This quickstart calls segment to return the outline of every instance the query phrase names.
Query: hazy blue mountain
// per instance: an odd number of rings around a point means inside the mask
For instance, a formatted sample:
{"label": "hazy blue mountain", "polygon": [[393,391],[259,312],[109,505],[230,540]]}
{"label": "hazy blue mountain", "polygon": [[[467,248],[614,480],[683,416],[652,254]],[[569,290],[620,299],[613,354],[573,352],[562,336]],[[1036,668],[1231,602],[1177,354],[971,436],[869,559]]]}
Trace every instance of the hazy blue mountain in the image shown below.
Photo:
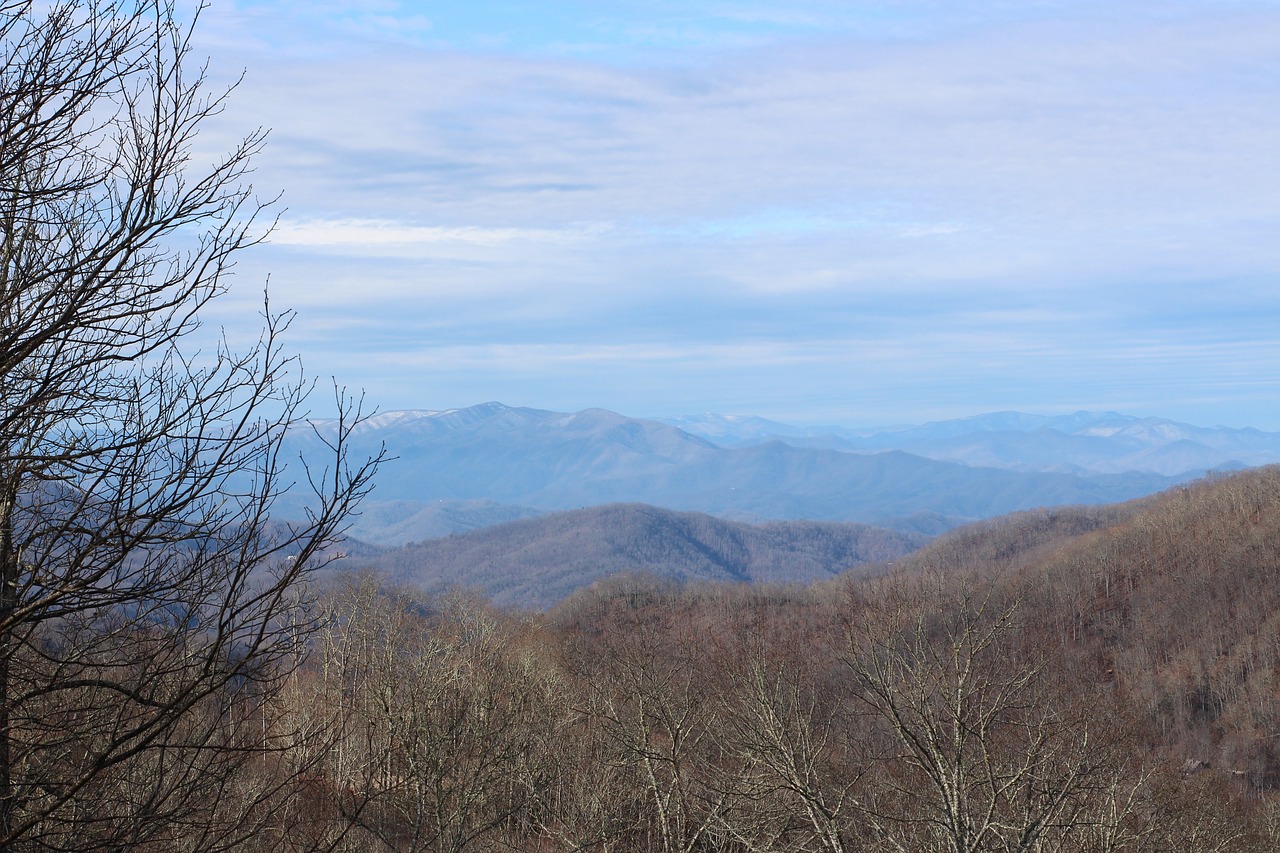
{"label": "hazy blue mountain", "polygon": [[744,447],[776,440],[798,447],[822,448],[864,453],[899,449],[932,459],[1013,470],[1070,472],[1088,474],[1136,471],[1175,476],[1280,462],[1280,435],[1247,428],[1200,427],[1157,418],[1137,418],[1111,412],[1080,412],[1059,416],[1042,416],[1013,412],[1001,412],[916,425],[857,430],[838,427],[801,428],[758,419],[713,415],[690,416],[666,421],[727,447]]}
{"label": "hazy blue mountain", "polygon": [[371,567],[387,572],[392,579],[435,592],[453,585],[482,589],[496,604],[546,608],[579,587],[614,573],[639,571],[684,581],[805,582],[826,578],[862,564],[895,560],[923,545],[929,537],[860,525],[798,521],[750,525],[721,520],[702,513],[677,512],[639,504],[615,504],[552,514],[419,543],[353,562],[352,567]]}
{"label": "hazy blue mountain", "polygon": [[793,426],[755,416],[741,415],[707,414],[654,419],[708,439],[722,446],[731,447],[784,438],[801,439],[826,436],[838,428],[806,428]]}
{"label": "hazy blue mountain", "polygon": [[[433,504],[482,507],[484,514],[572,509],[610,503],[645,503],[670,509],[705,512],[736,520],[797,519],[861,522],[930,530],[1040,505],[1113,502],[1147,494],[1175,481],[1155,474],[1088,474],[1020,471],[994,467],[974,467],[899,451],[866,453],[792,446],[779,440],[743,447],[724,447],[671,425],[596,409],[564,414],[492,403],[459,410],[386,413],[361,426],[351,441],[357,456],[384,444],[396,459],[383,466],[375,493],[364,509],[370,526],[357,519],[353,535],[377,542],[376,527],[398,542],[438,535],[447,514],[427,512]],[[320,440],[307,429],[293,434],[294,450],[303,451]],[[420,513],[435,526],[409,523]],[[316,423],[322,435],[332,425]]]}

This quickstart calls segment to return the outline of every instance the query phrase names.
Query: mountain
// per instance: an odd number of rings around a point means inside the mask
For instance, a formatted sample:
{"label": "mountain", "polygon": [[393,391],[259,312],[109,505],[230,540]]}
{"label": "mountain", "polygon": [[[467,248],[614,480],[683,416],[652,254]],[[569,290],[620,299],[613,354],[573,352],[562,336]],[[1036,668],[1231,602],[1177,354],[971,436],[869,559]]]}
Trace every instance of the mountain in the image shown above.
{"label": "mountain", "polygon": [[1280,462],[1280,435],[1248,428],[1200,427],[1158,418],[1140,418],[1109,412],[1080,412],[1059,416],[1041,416],[1010,411],[911,426],[899,426],[865,430],[831,427],[802,428],[751,417],[708,415],[680,417],[663,421],[727,447],[745,447],[776,440],[797,447],[822,448],[862,453],[901,450],[936,460],[1013,470],[1070,472],[1085,474],[1139,472],[1176,476]]}
{"label": "mountain", "polygon": [[[922,519],[934,530],[967,521],[1048,504],[1109,503],[1151,493],[1177,480],[1146,473],[1086,475],[973,467],[898,451],[867,453],[796,447],[777,440],[740,448],[724,447],[668,424],[629,417],[599,409],[562,413],[490,403],[459,410],[387,413],[363,424],[351,439],[351,452],[358,457],[384,446],[393,458],[379,473],[376,490],[364,509],[367,517],[402,542],[437,534],[439,526],[416,527],[406,521],[435,504],[484,507],[486,514],[544,512],[615,503],[644,503],[676,510],[704,512],[741,521],[804,519],[859,522],[917,530]],[[334,425],[316,421],[313,429],[299,430],[290,435],[289,456],[317,449]],[[352,535],[377,542],[377,532],[356,519]],[[428,513],[433,525],[442,518]]]}
{"label": "mountain", "polygon": [[830,577],[858,565],[897,559],[924,544],[929,537],[853,524],[794,521],[752,525],[721,520],[702,513],[676,512],[639,504],[614,504],[505,523],[480,530],[417,543],[352,563],[386,572],[391,578],[435,593],[453,584],[485,590],[495,604],[544,608],[598,579],[621,572],[641,571],[680,581],[805,582]]}
{"label": "mountain", "polygon": [[678,416],[671,418],[655,418],[660,422],[674,426],[686,432],[706,438],[722,446],[742,446],[777,439],[802,439],[825,435],[841,428],[806,428],[793,426],[755,416],[741,415],[728,415],[709,413],[701,415]]}

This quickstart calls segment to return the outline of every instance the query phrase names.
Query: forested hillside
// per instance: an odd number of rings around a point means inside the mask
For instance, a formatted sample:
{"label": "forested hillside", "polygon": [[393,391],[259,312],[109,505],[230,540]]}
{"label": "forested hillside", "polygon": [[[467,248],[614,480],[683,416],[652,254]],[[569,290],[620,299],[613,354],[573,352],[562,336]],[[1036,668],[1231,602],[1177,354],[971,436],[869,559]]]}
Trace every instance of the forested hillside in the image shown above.
{"label": "forested hillside", "polygon": [[293,848],[317,843],[337,849],[739,851],[1271,851],[1280,843],[1280,758],[1274,746],[1280,689],[1280,469],[1260,469],[1179,489],[1128,505],[1025,513],[949,534],[872,577],[845,576],[813,585],[681,584],[649,577],[616,576],[579,591],[542,616],[517,615],[456,593],[435,599],[388,587],[374,575],[352,575],[325,593],[306,663],[278,704],[277,725],[314,733],[279,758],[307,772],[281,791],[280,843]]}
{"label": "forested hillside", "polygon": [[621,572],[643,572],[678,581],[807,582],[827,578],[860,565],[894,560],[925,544],[927,536],[855,524],[799,521],[751,525],[721,520],[701,513],[681,513],[645,505],[621,504],[570,511],[492,526],[474,532],[429,540],[354,562],[384,572],[393,579],[426,591],[440,591],[455,585],[475,589],[496,604],[545,609],[590,582]]}

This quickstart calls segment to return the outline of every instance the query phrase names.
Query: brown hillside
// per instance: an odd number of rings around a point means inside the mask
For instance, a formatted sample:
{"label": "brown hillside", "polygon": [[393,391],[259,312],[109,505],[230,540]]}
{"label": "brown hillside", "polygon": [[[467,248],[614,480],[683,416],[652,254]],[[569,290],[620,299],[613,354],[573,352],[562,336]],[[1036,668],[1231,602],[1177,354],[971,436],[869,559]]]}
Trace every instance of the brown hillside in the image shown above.
{"label": "brown hillside", "polygon": [[543,615],[505,612],[463,595],[388,594],[374,575],[335,588],[321,601],[313,653],[284,709],[335,738],[316,743],[317,784],[296,798],[312,836],[350,837],[354,849],[405,847],[410,839],[470,838],[467,849],[693,851],[1035,851],[1039,853],[1262,853],[1280,849],[1280,783],[1272,741],[1280,730],[1276,606],[1280,601],[1280,469],[1260,469],[1116,507],[1025,513],[953,533],[876,577],[845,577],[804,588],[613,575],[577,591]]}
{"label": "brown hillside", "polygon": [[641,504],[612,504],[516,521],[414,544],[363,561],[405,583],[433,592],[454,584],[483,590],[496,605],[546,608],[583,586],[621,572],[645,572],[683,582],[803,583],[834,576],[854,566],[897,559],[927,541],[926,536],[851,523],[796,521],[755,525],[728,521],[700,513],[674,511]]}
{"label": "brown hillside", "polygon": [[1188,761],[1201,762],[1246,780],[1257,790],[1280,788],[1280,530],[1280,467],[1272,466],[1200,481],[1137,501],[1106,507],[1068,508],[1021,513],[954,531],[896,563],[898,574],[935,570],[946,573],[980,573],[1007,583],[1007,594],[1019,600],[1034,640],[1084,676],[1104,682],[1148,719],[1162,744]]}

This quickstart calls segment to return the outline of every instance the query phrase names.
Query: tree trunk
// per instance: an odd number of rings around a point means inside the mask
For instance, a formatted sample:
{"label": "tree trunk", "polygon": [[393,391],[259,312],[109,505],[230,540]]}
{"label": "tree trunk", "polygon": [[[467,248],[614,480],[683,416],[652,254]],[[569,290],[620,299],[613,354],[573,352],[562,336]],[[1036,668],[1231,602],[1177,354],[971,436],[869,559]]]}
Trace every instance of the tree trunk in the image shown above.
{"label": "tree trunk", "polygon": [[10,660],[12,653],[12,624],[16,598],[19,565],[17,545],[14,541],[13,518],[16,501],[16,490],[11,482],[5,482],[0,493],[0,851],[7,851],[13,811],[13,798],[11,768],[11,727],[9,698]]}

